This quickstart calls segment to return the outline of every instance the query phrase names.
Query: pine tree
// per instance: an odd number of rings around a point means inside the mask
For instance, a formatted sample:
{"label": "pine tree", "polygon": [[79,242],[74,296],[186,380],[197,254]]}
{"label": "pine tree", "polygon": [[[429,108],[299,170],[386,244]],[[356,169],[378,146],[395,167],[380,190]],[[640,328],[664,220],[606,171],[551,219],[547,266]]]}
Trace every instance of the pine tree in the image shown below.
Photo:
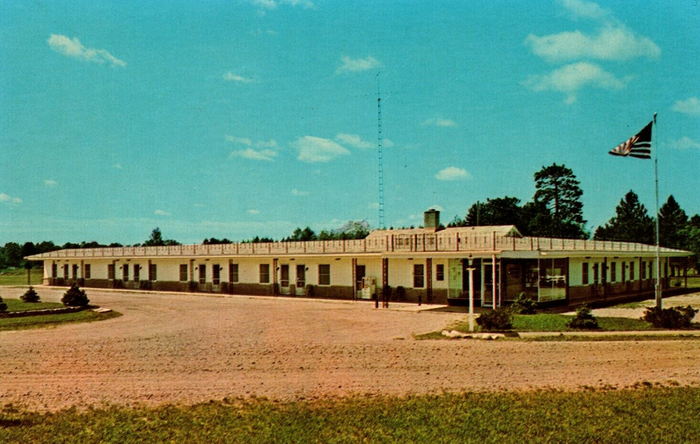
{"label": "pine tree", "polygon": [[616,215],[608,221],[605,225],[598,227],[593,238],[599,240],[609,240],[635,242],[654,244],[654,221],[648,214],[647,210],[644,205],[640,203],[637,194],[630,190],[620,202],[616,208]]}
{"label": "pine tree", "polygon": [[688,216],[671,194],[659,210],[659,225],[660,237],[659,242],[662,246],[666,247],[683,249],[687,247],[688,240],[684,233],[684,230],[688,223]]}
{"label": "pine tree", "polygon": [[[587,238],[584,228],[586,221],[583,217],[583,205],[581,199],[583,192],[580,187],[580,183],[577,179],[572,170],[563,165],[554,164],[544,167],[534,174],[536,191],[533,199],[535,203],[544,205],[550,214],[549,218],[541,217],[540,219],[549,219],[550,224],[549,235],[558,237],[573,238]],[[536,227],[538,231],[543,231],[543,227]]]}

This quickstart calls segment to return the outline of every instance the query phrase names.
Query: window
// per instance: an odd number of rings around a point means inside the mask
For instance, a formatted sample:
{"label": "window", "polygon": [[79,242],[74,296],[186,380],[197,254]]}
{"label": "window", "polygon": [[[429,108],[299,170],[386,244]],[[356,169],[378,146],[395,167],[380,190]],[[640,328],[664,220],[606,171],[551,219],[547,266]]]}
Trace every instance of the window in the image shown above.
{"label": "window", "polygon": [[646,263],[645,261],[641,261],[640,266],[640,279],[644,280],[645,278],[646,280]]}
{"label": "window", "polygon": [[413,269],[413,288],[420,288],[424,287],[424,264],[414,264]]}
{"label": "window", "polygon": [[213,284],[218,285],[220,282],[220,265],[216,264],[212,264],[212,278]]}
{"label": "window", "polygon": [[630,261],[629,266],[630,274],[629,272],[630,280],[634,280],[635,279],[635,275],[634,262],[632,261]]}
{"label": "window", "polygon": [[64,264],[63,269],[63,275],[65,279],[68,279],[69,277],[69,268],[68,264]]}
{"label": "window", "polygon": [[186,264],[180,264],[179,269],[179,280],[183,282],[188,281],[188,265]]}
{"label": "window", "polygon": [[318,271],[319,275],[318,277],[319,285],[330,285],[331,283],[330,266],[329,264],[319,264]]}
{"label": "window", "polygon": [[436,280],[439,281],[444,281],[444,264],[436,264]]}
{"label": "window", "polygon": [[124,264],[122,267],[122,272],[124,282],[129,280],[129,266],[128,264]]}
{"label": "window", "polygon": [[613,282],[617,281],[617,263],[615,262],[611,262],[610,267],[610,281]]}
{"label": "window", "polygon": [[58,270],[57,264],[53,263],[51,269],[51,277],[53,278],[57,278]]}
{"label": "window", "polygon": [[204,264],[200,264],[198,268],[199,270],[199,282],[200,284],[204,284],[206,281],[206,265]]}
{"label": "window", "polygon": [[113,264],[108,264],[108,279],[113,280],[115,279],[115,264],[111,263]]}
{"label": "window", "polygon": [[141,267],[139,264],[135,264],[133,265],[134,271],[134,278],[133,280],[137,282],[140,281],[140,273]]}
{"label": "window", "polygon": [[260,264],[259,267],[259,279],[260,283],[269,283],[270,281],[270,265],[268,264]]}
{"label": "window", "polygon": [[585,263],[582,263],[582,272],[581,277],[582,285],[588,285],[589,283],[589,265],[587,262],[583,262]]}
{"label": "window", "polygon": [[157,265],[155,264],[149,264],[148,280],[152,281],[156,281],[157,279]]}
{"label": "window", "polygon": [[238,282],[239,280],[239,265],[237,264],[229,264],[229,281],[233,283]]}
{"label": "window", "polygon": [[84,278],[86,279],[90,279],[91,277],[91,265],[89,264],[85,264],[84,267]]}

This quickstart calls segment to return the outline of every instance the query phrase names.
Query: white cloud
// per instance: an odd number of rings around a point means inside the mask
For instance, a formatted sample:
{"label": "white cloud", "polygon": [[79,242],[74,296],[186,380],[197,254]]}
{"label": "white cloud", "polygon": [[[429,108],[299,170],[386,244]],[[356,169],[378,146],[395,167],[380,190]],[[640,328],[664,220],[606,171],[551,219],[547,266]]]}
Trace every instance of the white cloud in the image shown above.
{"label": "white cloud", "polygon": [[251,148],[246,148],[246,149],[234,151],[230,153],[230,157],[239,157],[247,159],[254,160],[273,161],[277,155],[277,151],[269,149],[262,149],[258,150]]}
{"label": "white cloud", "polygon": [[19,204],[23,202],[21,198],[11,196],[5,193],[0,193],[0,203],[2,203]]}
{"label": "white cloud", "polygon": [[622,25],[617,25],[605,25],[596,35],[590,36],[577,30],[542,36],[538,36],[531,34],[526,38],[525,43],[534,54],[551,62],[559,62],[579,59],[628,60],[639,57],[657,58],[661,52],[660,48],[647,37],[638,36]]}
{"label": "white cloud", "polygon": [[234,72],[228,71],[222,76],[223,80],[228,81],[230,81],[240,83],[251,83],[255,82],[255,80],[251,78],[244,77],[233,73]]}
{"label": "white cloud", "polygon": [[122,164],[118,163],[117,163],[113,165],[113,168],[122,170],[123,168]]}
{"label": "white cloud", "polygon": [[433,205],[427,208],[429,209],[426,210],[434,209],[432,210],[436,210],[440,212],[444,212],[445,211],[443,207],[439,205]]}
{"label": "white cloud", "polygon": [[236,144],[240,144],[248,146],[252,146],[253,142],[250,138],[240,137],[230,135],[226,135],[225,138],[226,141]]}
{"label": "white cloud", "polygon": [[424,126],[450,127],[456,127],[457,123],[451,119],[439,118],[431,118],[426,120],[421,124]]}
{"label": "white cloud", "polygon": [[171,213],[167,211],[161,209],[157,209],[154,211],[154,215],[161,216],[171,216]]}
{"label": "white cloud", "polygon": [[372,202],[368,204],[368,209],[379,209],[379,203],[377,202]]}
{"label": "white cloud", "polygon": [[66,56],[96,63],[109,63],[113,66],[123,67],[127,66],[126,62],[115,57],[105,49],[97,49],[84,47],[77,37],[71,38],[64,35],[52,34],[47,41],[50,47],[55,51]]}
{"label": "white cloud", "polygon": [[346,148],[331,140],[323,138],[311,136],[306,136],[298,138],[292,145],[299,151],[298,160],[305,162],[328,162],[340,156],[351,154]]}
{"label": "white cloud", "polygon": [[275,139],[253,141],[252,139],[245,137],[239,137],[230,135],[226,135],[225,140],[232,143],[237,144],[243,145],[251,147],[254,146],[260,148],[275,148],[279,146]]}
{"label": "white cloud", "polygon": [[359,135],[353,134],[340,133],[336,136],[335,140],[346,145],[361,149],[367,149],[372,148],[375,146],[373,143],[363,140]]}
{"label": "white cloud", "polygon": [[440,170],[436,175],[435,174],[436,179],[444,181],[452,181],[463,180],[467,179],[471,177],[469,173],[464,169],[452,166]]}
{"label": "white cloud", "polygon": [[700,142],[690,138],[690,137],[685,136],[673,142],[673,147],[680,149],[700,149]]}
{"label": "white cloud", "polygon": [[271,139],[267,141],[261,140],[263,141],[256,141],[255,144],[256,147],[267,148],[273,148],[278,147],[276,140],[272,139]]}
{"label": "white cloud", "polygon": [[687,114],[696,115],[700,115],[700,100],[696,97],[689,97],[688,99],[676,101],[672,107],[672,110],[683,113]]}
{"label": "white cloud", "polygon": [[248,209],[247,212],[248,214],[255,215],[260,214],[260,211],[256,209]]}
{"label": "white cloud", "polygon": [[569,104],[576,102],[576,95],[579,90],[587,86],[605,89],[620,89],[625,87],[627,79],[619,79],[596,64],[585,62],[578,62],[561,67],[548,74],[540,75],[530,75],[522,84],[535,91],[555,91],[562,92],[566,94],[565,102]]}
{"label": "white cloud", "polygon": [[389,148],[394,147],[395,145],[395,144],[391,139],[385,138],[384,138],[382,142],[384,147]]}
{"label": "white cloud", "polygon": [[295,188],[291,190],[291,194],[295,196],[308,196],[310,193],[307,191],[305,191],[299,190]]}
{"label": "white cloud", "polygon": [[601,7],[596,3],[583,0],[559,0],[559,3],[575,18],[581,18],[598,19],[603,18],[609,15],[610,11]]}
{"label": "white cloud", "polygon": [[265,10],[272,10],[276,9],[280,5],[288,5],[294,7],[298,6],[309,9],[315,6],[313,2],[309,0],[250,0],[251,4],[252,4]]}
{"label": "white cloud", "polygon": [[379,67],[381,64],[378,60],[371,56],[364,58],[358,58],[354,59],[350,57],[346,56],[341,56],[341,62],[342,62],[341,66],[336,69],[336,73],[351,72],[357,72],[369,70]]}
{"label": "white cloud", "polygon": [[54,187],[58,185],[58,183],[56,180],[50,179],[45,179],[43,182],[45,186],[50,187]]}

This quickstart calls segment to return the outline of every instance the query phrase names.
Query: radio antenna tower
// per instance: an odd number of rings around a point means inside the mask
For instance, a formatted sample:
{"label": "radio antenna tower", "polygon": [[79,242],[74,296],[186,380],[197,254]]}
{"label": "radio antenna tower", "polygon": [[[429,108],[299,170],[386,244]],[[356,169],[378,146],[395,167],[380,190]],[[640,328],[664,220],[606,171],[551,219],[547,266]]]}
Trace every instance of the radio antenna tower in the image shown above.
{"label": "radio antenna tower", "polygon": [[383,167],[383,146],[382,123],[381,98],[380,83],[380,72],[377,72],[376,78],[377,80],[377,145],[378,167],[378,229],[384,229],[384,190]]}

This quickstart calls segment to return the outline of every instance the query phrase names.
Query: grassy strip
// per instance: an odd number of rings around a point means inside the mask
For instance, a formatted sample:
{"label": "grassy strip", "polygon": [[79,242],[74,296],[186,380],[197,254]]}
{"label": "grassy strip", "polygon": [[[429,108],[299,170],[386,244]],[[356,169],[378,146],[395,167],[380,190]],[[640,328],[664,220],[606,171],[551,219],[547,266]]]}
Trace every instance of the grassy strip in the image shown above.
{"label": "grassy strip", "polygon": [[7,304],[8,308],[7,311],[25,311],[45,309],[61,308],[64,306],[62,303],[48,302],[26,303],[19,299],[9,299],[2,299]]}
{"label": "grassy strip", "polygon": [[97,313],[89,310],[85,310],[79,312],[26,317],[16,318],[4,318],[0,319],[0,331],[36,328],[54,327],[64,323],[89,322],[103,320],[121,316],[121,313],[117,312]]}
{"label": "grassy strip", "polygon": [[[27,269],[19,268],[17,269],[8,269],[0,272],[0,286],[7,285],[27,285]],[[30,285],[38,285],[42,283],[43,277],[43,269],[37,268],[32,268],[30,274]]]}
{"label": "grassy strip", "polygon": [[400,398],[390,397],[341,399],[304,402],[279,403],[263,400],[204,403],[192,406],[167,406],[158,408],[108,407],[81,412],[71,409],[56,413],[38,414],[7,409],[0,411],[0,441],[9,443],[48,442],[92,443],[155,442],[186,442],[190,443],[233,442],[267,443],[272,442],[346,443],[351,442],[453,442],[457,443],[588,442],[697,442],[700,437],[700,388],[676,387],[572,392],[551,391],[449,394]]}
{"label": "grassy strip", "polygon": [[515,338],[505,338],[512,339],[535,342],[572,342],[583,341],[587,342],[596,341],[650,341],[648,340],[659,341],[688,340],[700,340],[700,335],[686,335],[682,334],[664,335],[659,334],[645,335],[562,335],[546,336],[525,337]]}
{"label": "grassy strip", "polygon": [[[514,315],[513,320],[513,326],[515,330],[522,331],[576,331],[578,330],[568,328],[567,323],[575,316],[567,315],[541,313],[532,315]],[[613,317],[596,317],[601,330],[608,331],[623,331],[646,330],[653,329],[653,326],[648,322],[637,319]],[[461,325],[467,325],[465,322]]]}

